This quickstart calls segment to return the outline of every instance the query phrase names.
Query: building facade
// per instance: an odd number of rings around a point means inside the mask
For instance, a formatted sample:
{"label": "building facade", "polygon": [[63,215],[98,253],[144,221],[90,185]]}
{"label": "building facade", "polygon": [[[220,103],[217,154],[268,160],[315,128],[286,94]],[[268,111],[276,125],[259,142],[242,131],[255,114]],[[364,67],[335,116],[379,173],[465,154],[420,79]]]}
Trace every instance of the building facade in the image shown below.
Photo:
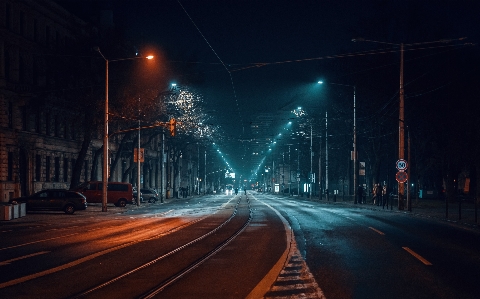
{"label": "building facade", "polygon": [[[85,128],[89,121],[78,103],[86,101],[88,85],[77,78],[93,77],[94,85],[104,85],[104,62],[94,53],[90,55],[74,54],[76,48],[83,47],[97,35],[101,35],[101,31],[50,0],[0,0],[0,202],[6,202],[11,198],[28,195],[46,188],[70,188],[74,167],[81,165],[80,182],[92,180],[102,180],[102,170],[103,122],[93,127],[87,150],[82,162],[77,163],[86,132]],[[172,154],[160,133],[154,138],[142,135],[142,142],[150,140],[145,150],[145,159],[140,168],[141,187],[157,189],[164,197],[177,195],[179,187],[187,187],[193,191],[199,164],[182,156],[175,163],[171,162]],[[120,158],[110,175],[110,181],[131,182],[135,187],[138,177],[137,164],[133,162],[133,152],[126,150],[119,155],[122,134],[109,137],[110,164],[114,156]],[[92,108],[102,113],[103,107],[97,106]],[[111,130],[119,129],[112,126]]]}

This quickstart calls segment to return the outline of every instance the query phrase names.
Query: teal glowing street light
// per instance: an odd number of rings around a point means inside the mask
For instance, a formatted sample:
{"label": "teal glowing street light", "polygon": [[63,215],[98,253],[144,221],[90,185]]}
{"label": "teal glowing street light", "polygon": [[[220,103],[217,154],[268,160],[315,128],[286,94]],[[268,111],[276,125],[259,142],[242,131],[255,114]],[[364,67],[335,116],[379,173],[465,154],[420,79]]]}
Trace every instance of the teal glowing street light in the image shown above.
{"label": "teal glowing street light", "polygon": [[[353,87],[353,151],[352,155],[353,165],[353,187],[354,199],[354,203],[357,204],[357,193],[356,191],[358,178],[357,167],[357,152],[356,131],[356,87],[355,85],[351,85],[335,83],[330,83],[329,81],[329,84],[338,85],[342,86]],[[318,81],[318,84],[323,84],[323,81]],[[326,173],[326,176],[328,176],[328,173]],[[362,199],[360,197],[360,203]],[[328,157],[327,160],[328,162]]]}

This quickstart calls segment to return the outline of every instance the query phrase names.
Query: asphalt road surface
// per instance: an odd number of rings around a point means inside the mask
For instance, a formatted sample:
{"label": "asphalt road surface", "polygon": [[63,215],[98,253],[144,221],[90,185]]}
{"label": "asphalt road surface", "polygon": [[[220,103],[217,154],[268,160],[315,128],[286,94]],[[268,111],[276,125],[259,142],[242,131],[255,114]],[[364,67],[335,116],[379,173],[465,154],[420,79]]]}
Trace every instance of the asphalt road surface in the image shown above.
{"label": "asphalt road surface", "polygon": [[334,204],[330,202],[249,192],[247,196],[210,195],[126,208],[108,207],[108,213],[101,212],[101,206],[89,206],[86,211],[77,211],[73,216],[57,212],[28,213],[26,217],[0,223],[0,298],[330,298],[478,298],[480,290],[476,276],[480,268],[479,241],[479,230],[450,223],[388,211],[381,211],[362,206]]}

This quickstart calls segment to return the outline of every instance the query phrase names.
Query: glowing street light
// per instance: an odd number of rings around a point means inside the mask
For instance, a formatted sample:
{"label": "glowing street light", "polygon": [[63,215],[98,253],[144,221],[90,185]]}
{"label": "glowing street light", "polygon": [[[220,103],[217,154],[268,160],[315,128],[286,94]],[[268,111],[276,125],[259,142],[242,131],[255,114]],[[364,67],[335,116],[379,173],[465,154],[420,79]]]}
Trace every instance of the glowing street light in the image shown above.
{"label": "glowing street light", "polygon": [[[353,165],[353,183],[354,189],[353,187],[354,197],[354,202],[356,205],[358,201],[357,198],[357,193],[356,191],[358,178],[357,161],[357,152],[356,131],[356,86],[354,85],[341,84],[337,83],[328,82],[328,84],[338,85],[342,86],[353,87],[353,151],[352,155]],[[318,84],[323,84],[324,82],[322,81],[318,81]],[[362,199],[360,197],[360,203]],[[328,157],[327,155],[327,159],[328,161]]]}
{"label": "glowing street light", "polygon": [[[117,61],[139,59],[144,58],[149,59],[153,59],[153,56],[141,57],[136,57],[120,59],[110,60],[106,58],[100,50],[98,46],[93,49],[98,52],[102,57],[105,61],[106,65],[105,90],[105,101],[104,124],[103,152],[102,192],[102,211],[107,213],[107,195],[108,173],[108,140],[109,136],[108,129],[108,120],[109,122],[108,114],[109,104],[108,106],[109,97],[108,99],[109,91],[109,62],[113,62]],[[140,155],[137,155],[138,160]],[[138,189],[137,192],[141,192]]]}

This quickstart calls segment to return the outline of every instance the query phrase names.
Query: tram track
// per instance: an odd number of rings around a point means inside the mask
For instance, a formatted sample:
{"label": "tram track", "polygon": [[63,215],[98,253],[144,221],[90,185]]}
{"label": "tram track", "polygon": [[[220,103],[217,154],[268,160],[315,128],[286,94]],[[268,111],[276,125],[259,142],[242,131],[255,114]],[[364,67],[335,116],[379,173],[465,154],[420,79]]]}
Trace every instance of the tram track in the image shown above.
{"label": "tram track", "polygon": [[[252,212],[248,198],[243,199],[240,195],[230,216],[220,223],[202,234],[156,257],[95,286],[69,297],[70,298],[104,298],[115,293],[115,298],[154,298],[166,288],[173,284],[211,258],[225,247],[246,229],[252,218]],[[203,225],[201,221],[187,228],[191,231],[196,230]],[[125,291],[124,285],[127,279],[129,284],[133,284],[136,286]],[[228,206],[224,208],[228,211]],[[123,284],[123,288],[118,286]],[[122,290],[118,294],[118,289]]]}

